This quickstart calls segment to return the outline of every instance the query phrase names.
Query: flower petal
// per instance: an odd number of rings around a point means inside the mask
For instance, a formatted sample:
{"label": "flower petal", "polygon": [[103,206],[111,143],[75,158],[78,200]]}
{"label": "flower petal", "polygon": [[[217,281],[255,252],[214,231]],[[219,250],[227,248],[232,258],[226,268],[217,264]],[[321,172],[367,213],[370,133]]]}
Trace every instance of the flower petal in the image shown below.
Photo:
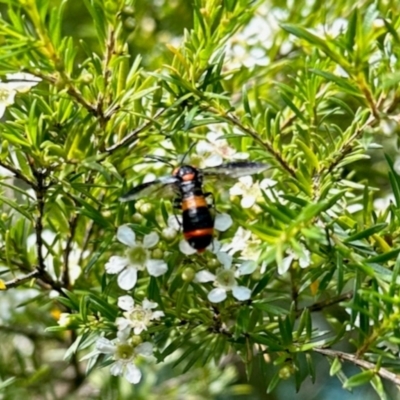
{"label": "flower petal", "polygon": [[127,225],[123,225],[118,228],[117,233],[117,239],[122,243],[130,247],[132,247],[135,245],[136,241],[135,242],[136,236],[132,229]]}
{"label": "flower petal", "polygon": [[294,256],[295,255],[291,254],[284,258],[283,258],[282,262],[278,265],[278,272],[281,276],[282,275],[288,271],[292,262],[294,258]]}
{"label": "flower petal", "polygon": [[256,262],[251,260],[246,260],[248,261],[243,262],[238,269],[238,270],[239,275],[247,275],[252,273],[256,270],[257,266],[257,264]]}
{"label": "flower petal", "polygon": [[108,274],[115,274],[119,273],[128,265],[129,261],[126,257],[114,256],[113,255],[105,265],[105,269]]}
{"label": "flower petal", "polygon": [[218,303],[226,299],[227,295],[226,290],[222,288],[215,288],[209,292],[207,298],[208,296],[209,301],[216,303]]}
{"label": "flower petal", "polygon": [[17,72],[15,73],[7,73],[6,76],[8,80],[19,81],[28,81],[28,83],[32,83],[36,82],[36,84],[42,81],[42,79],[36,76],[29,73],[21,72]]}
{"label": "flower petal", "polygon": [[234,154],[233,158],[236,159],[240,160],[244,160],[249,158],[249,154],[245,152],[236,152],[238,153]]}
{"label": "flower petal", "polygon": [[127,364],[124,375],[125,379],[129,382],[133,384],[137,384],[141,379],[142,375],[141,371],[132,363],[128,364]]}
{"label": "flower petal", "polygon": [[110,371],[111,375],[115,376],[119,376],[123,374],[124,366],[124,364],[120,361],[118,361],[111,365]]}
{"label": "flower petal", "polygon": [[222,246],[221,243],[217,239],[213,238],[211,244],[208,246],[207,247],[208,250],[215,254],[217,254],[220,250]]}
{"label": "flower petal", "polygon": [[197,144],[196,147],[196,153],[200,155],[207,153],[209,153],[214,150],[214,146],[204,140],[200,140]]}
{"label": "flower petal", "polygon": [[246,195],[242,197],[241,203],[241,207],[244,208],[251,208],[255,203],[256,199],[254,196],[250,195]]}
{"label": "flower petal", "polygon": [[239,196],[244,194],[244,191],[242,185],[239,183],[237,183],[231,187],[229,191],[230,195],[233,196]]}
{"label": "flower petal", "polygon": [[214,225],[215,229],[221,232],[224,232],[232,226],[233,222],[232,218],[229,214],[225,213],[217,213],[214,221]]}
{"label": "flower petal", "polygon": [[179,248],[182,253],[186,255],[192,255],[196,253],[196,249],[195,249],[189,245],[189,243],[185,240],[182,239],[179,243]]}
{"label": "flower petal", "polygon": [[96,349],[100,352],[104,354],[114,354],[116,347],[111,341],[103,337],[100,337],[96,342]]}
{"label": "flower petal", "polygon": [[157,307],[159,305],[155,302],[150,301],[146,298],[144,298],[142,304],[142,308],[144,309],[148,309],[150,310]]}
{"label": "flower petal", "polygon": [[149,234],[144,236],[143,241],[143,246],[148,249],[154,247],[159,241],[159,236],[156,232],[152,232]]}
{"label": "flower petal", "polygon": [[129,327],[130,325],[128,319],[121,317],[117,317],[119,318],[116,318],[115,324],[117,327],[118,331],[123,331]]}
{"label": "flower petal", "polygon": [[300,257],[299,258],[299,264],[301,268],[307,268],[311,263],[310,251],[308,249],[304,249],[303,251],[303,255]]}
{"label": "flower petal", "polygon": [[207,167],[215,167],[221,165],[223,161],[223,158],[218,154],[212,154],[204,160],[204,166]]}
{"label": "flower petal", "polygon": [[243,184],[245,188],[250,189],[253,185],[253,180],[252,176],[248,175],[239,178],[239,182]]}
{"label": "flower petal", "polygon": [[195,281],[201,283],[215,281],[216,277],[215,275],[210,272],[206,270],[202,270],[198,272],[197,272],[195,276]]}
{"label": "flower petal", "polygon": [[265,178],[260,182],[259,187],[262,189],[264,189],[275,186],[277,183],[278,182],[272,179]]}
{"label": "flower petal", "polygon": [[130,290],[136,285],[137,279],[137,269],[133,267],[129,266],[119,274],[117,279],[118,285],[121,289],[126,290]]}
{"label": "flower petal", "polygon": [[251,291],[249,288],[242,286],[236,286],[232,288],[232,293],[235,298],[240,301],[244,301],[250,299],[251,295]]}
{"label": "flower petal", "polygon": [[134,306],[134,300],[131,296],[127,295],[123,296],[118,297],[118,307],[122,309],[123,310],[127,311],[131,310]]}
{"label": "flower petal", "polygon": [[165,316],[164,312],[162,311],[155,311],[152,313],[151,320],[159,320],[160,318]]}
{"label": "flower petal", "polygon": [[147,356],[151,356],[153,353],[153,347],[152,343],[148,342],[146,342],[139,344],[135,349],[135,353],[140,355]]}
{"label": "flower petal", "polygon": [[167,222],[168,227],[174,229],[175,231],[179,231],[182,223],[182,217],[179,215],[170,215]]}
{"label": "flower petal", "polygon": [[168,268],[167,264],[162,260],[154,259],[150,259],[146,261],[146,267],[150,275],[156,277],[160,276],[167,272]]}
{"label": "flower petal", "polygon": [[225,252],[219,252],[216,254],[219,262],[223,265],[224,269],[230,269],[232,265],[232,259],[233,259],[232,255],[229,254]]}
{"label": "flower petal", "polygon": [[0,119],[4,114],[6,109],[6,105],[4,103],[0,103]]}
{"label": "flower petal", "polygon": [[126,324],[127,322],[129,325],[124,328],[125,329],[119,330],[118,329],[117,336],[119,342],[123,342],[123,343],[127,342],[129,338],[131,335],[131,327],[130,325],[128,320],[126,320]]}

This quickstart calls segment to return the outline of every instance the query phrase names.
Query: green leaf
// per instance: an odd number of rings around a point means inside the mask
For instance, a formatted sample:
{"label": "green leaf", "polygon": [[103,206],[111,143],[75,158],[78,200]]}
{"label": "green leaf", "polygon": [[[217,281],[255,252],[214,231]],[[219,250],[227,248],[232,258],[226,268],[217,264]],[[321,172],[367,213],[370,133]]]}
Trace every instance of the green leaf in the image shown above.
{"label": "green leaf", "polygon": [[343,387],[347,389],[356,387],[365,384],[369,383],[372,378],[374,377],[375,373],[376,372],[369,370],[367,370],[351,377],[344,383]]}
{"label": "green leaf", "polygon": [[267,388],[267,392],[268,394],[272,392],[276,387],[281,380],[280,376],[280,372],[279,370],[275,372],[269,383]]}
{"label": "green leaf", "polygon": [[107,301],[92,293],[91,293],[87,296],[90,301],[91,305],[91,308],[93,308],[95,312],[99,312],[99,313],[110,321],[114,322],[118,314],[118,308],[108,303]]}
{"label": "green leaf", "polygon": [[305,159],[313,168],[313,169],[318,170],[319,168],[319,161],[317,157],[311,149],[303,142],[301,140],[297,140],[296,143],[301,149],[304,153]]}
{"label": "green leaf", "polygon": [[386,223],[380,223],[355,234],[350,236],[343,240],[343,242],[347,243],[352,242],[372,236],[374,234],[379,232],[384,229],[387,225]]}
{"label": "green leaf", "polygon": [[342,365],[340,359],[337,357],[335,357],[331,365],[330,372],[330,376],[334,376],[335,375],[342,369]]}

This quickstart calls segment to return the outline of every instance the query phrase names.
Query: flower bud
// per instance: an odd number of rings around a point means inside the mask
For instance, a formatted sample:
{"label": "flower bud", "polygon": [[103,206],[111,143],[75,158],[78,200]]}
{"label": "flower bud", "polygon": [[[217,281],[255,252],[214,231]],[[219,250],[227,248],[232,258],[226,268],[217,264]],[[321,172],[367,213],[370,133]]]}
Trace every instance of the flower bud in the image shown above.
{"label": "flower bud", "polygon": [[149,203],[145,203],[140,207],[139,211],[141,214],[146,216],[147,215],[151,214],[153,211],[153,205]]}
{"label": "flower bud", "polygon": [[182,276],[183,281],[188,282],[192,282],[195,276],[195,271],[193,268],[189,267],[186,267],[182,273],[181,278]]}
{"label": "flower bud", "polygon": [[283,380],[286,380],[290,378],[293,372],[293,368],[291,366],[287,365],[286,365],[280,369],[279,374],[279,378]]}
{"label": "flower bud", "polygon": [[214,269],[220,266],[221,265],[219,261],[217,260],[219,259],[214,258],[209,260],[208,259],[207,266],[210,269]]}
{"label": "flower bud", "polygon": [[141,337],[137,335],[133,335],[131,339],[130,338],[130,342],[131,342],[133,346],[137,346],[142,343],[142,339]]}
{"label": "flower bud", "polygon": [[178,233],[175,229],[168,227],[166,228],[164,228],[161,233],[162,238],[169,242],[173,241],[176,237]]}
{"label": "flower bud", "polygon": [[132,221],[139,224],[144,220],[143,216],[139,213],[134,213],[131,218],[132,218]]}
{"label": "flower bud", "polygon": [[152,258],[155,259],[163,259],[164,255],[164,253],[161,249],[157,248],[152,251]]}

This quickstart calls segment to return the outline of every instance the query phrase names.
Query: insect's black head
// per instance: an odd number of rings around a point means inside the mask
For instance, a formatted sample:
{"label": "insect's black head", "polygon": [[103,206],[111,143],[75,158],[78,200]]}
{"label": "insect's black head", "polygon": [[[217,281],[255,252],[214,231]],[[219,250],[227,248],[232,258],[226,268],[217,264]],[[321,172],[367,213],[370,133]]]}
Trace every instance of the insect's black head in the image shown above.
{"label": "insect's black head", "polygon": [[195,168],[191,166],[187,165],[183,165],[183,166],[177,168],[173,171],[173,175],[180,179],[182,181],[193,181],[197,179],[199,179],[199,171]]}

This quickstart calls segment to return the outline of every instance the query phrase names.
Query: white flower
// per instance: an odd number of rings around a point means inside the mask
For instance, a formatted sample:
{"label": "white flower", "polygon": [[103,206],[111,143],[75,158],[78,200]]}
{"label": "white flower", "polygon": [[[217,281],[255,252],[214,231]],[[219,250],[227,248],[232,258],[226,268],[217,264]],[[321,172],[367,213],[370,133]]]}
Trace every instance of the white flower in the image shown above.
{"label": "white flower", "polygon": [[126,336],[119,335],[118,339],[111,341],[103,337],[99,338],[96,343],[96,348],[99,353],[105,354],[110,356],[116,361],[111,365],[110,372],[113,376],[124,376],[130,383],[135,384],[140,381],[142,374],[138,367],[134,364],[134,360],[139,356],[151,356],[153,352],[153,345],[149,342],[145,342],[135,346],[132,342],[128,341]]}
{"label": "white flower", "polygon": [[[246,230],[242,227],[239,227],[236,232],[231,241],[222,245],[221,250],[222,252],[226,252],[231,255],[233,255],[240,251],[240,258],[246,260],[253,261],[257,263],[260,258],[262,250],[261,243],[262,245],[262,241],[258,238],[250,231]],[[265,272],[267,265],[264,261],[261,264],[260,269],[261,275]]]}
{"label": "white flower", "polygon": [[232,290],[232,294],[238,301],[244,301],[250,299],[251,294],[251,290],[248,288],[237,284],[236,278],[242,275],[247,275],[252,273],[256,268],[256,263],[252,261],[244,261],[236,271],[232,267],[232,257],[227,255],[227,253],[218,252],[217,257],[223,265],[223,268],[218,269],[216,275],[206,270],[199,271],[196,275],[196,281],[201,283],[213,281],[216,288],[210,291],[208,295],[209,302],[219,303],[227,298],[227,292]]}
{"label": "white flower", "polygon": [[289,255],[287,257],[283,258],[282,262],[278,265],[278,272],[281,276],[282,275],[288,271],[291,265],[294,260],[298,260],[299,266],[302,268],[307,268],[311,263],[311,259],[309,250],[303,247],[300,254],[296,253],[290,249],[289,249],[285,252]]}
{"label": "white flower", "polygon": [[260,183],[254,182],[252,176],[245,176],[240,178],[236,184],[230,188],[230,196],[242,196],[241,203],[241,208],[251,208],[262,195],[261,190],[264,190],[267,196],[273,201],[274,199],[273,193],[269,191],[271,191],[270,187],[276,184],[276,181],[269,179],[263,179]]}
{"label": "white flower", "polygon": [[237,152],[234,148],[230,147],[226,139],[222,139],[223,131],[210,131],[206,136],[207,140],[200,140],[197,144],[196,149],[197,153],[202,159],[200,165],[202,168],[207,167],[215,167],[223,163],[225,159],[231,160],[234,159],[239,159],[243,160],[248,158],[248,153],[243,153]]}
{"label": "white flower", "polygon": [[163,260],[151,259],[149,250],[157,244],[159,240],[158,235],[154,232],[144,236],[143,243],[137,242],[135,234],[127,225],[123,225],[118,228],[117,235],[117,239],[122,243],[128,246],[125,257],[116,256],[112,256],[105,266],[106,272],[110,274],[118,274],[118,283],[119,287],[125,290],[129,290],[133,288],[137,281],[137,272],[146,269],[151,276],[157,277],[163,275],[167,270],[167,265]]}
{"label": "white flower", "polygon": [[22,73],[15,73],[13,74],[6,74],[8,80],[13,80],[9,82],[0,82],[0,118],[4,115],[5,110],[8,106],[13,104],[15,99],[17,92],[23,93],[28,91],[34,86],[38,84],[42,80],[30,74]]}
{"label": "white flower", "polygon": [[142,306],[134,305],[134,299],[130,296],[126,295],[118,298],[118,306],[125,311],[123,314],[125,318],[117,318],[116,323],[119,331],[127,330],[133,329],[135,335],[138,335],[150,325],[152,320],[158,320],[165,315],[163,311],[151,311],[158,306],[157,303],[149,301],[146,297],[142,302]]}
{"label": "white flower", "polygon": [[[230,215],[226,213],[217,213],[214,222],[214,228],[218,231],[223,232],[227,230],[234,223]],[[194,254],[198,251],[191,246],[186,240],[182,239],[179,244],[179,248],[182,253],[186,255],[190,255]],[[215,253],[215,247],[217,242],[214,239],[211,244],[206,248]]]}
{"label": "white flower", "polygon": [[252,235],[250,231],[249,230],[245,230],[243,227],[239,227],[236,232],[231,241],[231,242],[227,243],[222,246],[222,251],[226,251],[230,254],[235,254],[236,252],[245,250]]}

